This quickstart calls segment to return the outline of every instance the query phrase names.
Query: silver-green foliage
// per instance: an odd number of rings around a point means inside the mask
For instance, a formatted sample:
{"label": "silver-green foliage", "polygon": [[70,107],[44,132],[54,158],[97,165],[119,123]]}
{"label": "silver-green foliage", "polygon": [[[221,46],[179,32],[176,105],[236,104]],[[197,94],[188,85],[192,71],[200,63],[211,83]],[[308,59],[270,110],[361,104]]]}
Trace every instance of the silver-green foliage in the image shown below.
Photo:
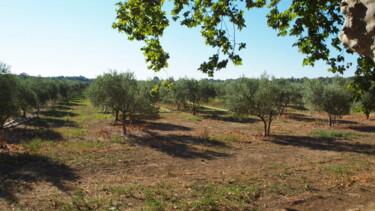
{"label": "silver-green foliage", "polygon": [[179,110],[180,105],[189,106],[191,113],[195,114],[199,107],[204,103],[206,103],[211,99],[215,98],[216,94],[216,91],[213,85],[209,81],[205,80],[199,80],[183,78],[172,83],[174,84],[173,88],[166,91],[164,89],[162,99],[163,97],[163,102],[171,103],[176,104]]}
{"label": "silver-green foliage", "polygon": [[123,133],[125,136],[126,132],[125,122],[127,118],[133,118],[136,114],[145,115],[154,115],[157,113],[157,109],[152,102],[150,95],[150,92],[144,89],[140,89],[134,77],[134,73],[117,73],[116,71],[112,71],[96,78],[90,86],[88,92],[89,98],[93,105],[97,107],[102,107],[107,106],[117,111],[121,112],[122,116],[123,129]]}
{"label": "silver-green foliage", "polygon": [[256,116],[260,118],[264,124],[264,135],[269,137],[272,120],[278,113],[278,108],[277,110],[279,95],[280,91],[273,81],[264,76],[259,80],[255,79],[241,78],[233,81],[227,86],[227,90],[226,103],[230,110],[237,115],[243,116],[252,115]]}
{"label": "silver-green foliage", "polygon": [[327,84],[321,82],[315,79],[316,80],[309,80],[305,82],[304,100],[310,110],[320,111],[328,113],[329,125],[332,126],[335,122],[337,118],[343,115],[349,114],[352,100],[351,99],[351,94],[348,89],[346,89],[345,85],[342,81],[336,80],[331,83]]}
{"label": "silver-green foliage", "polygon": [[18,88],[19,79],[14,75],[9,72],[10,67],[5,64],[0,62],[0,129],[2,128],[5,123],[10,117],[15,116],[19,114],[19,106],[17,98]]}
{"label": "silver-green foliage", "polygon": [[31,111],[32,111],[33,108],[37,108],[38,105],[38,101],[36,93],[33,90],[25,80],[21,80],[18,86],[18,91],[19,89],[17,96],[18,104],[20,108],[23,112],[23,117],[26,117],[26,112]]}
{"label": "silver-green foliage", "polygon": [[360,102],[360,106],[357,110],[364,113],[366,116],[368,120],[371,112],[375,110],[375,91],[373,87],[371,90],[364,93],[361,97]]}
{"label": "silver-green foliage", "polygon": [[299,103],[299,102],[302,97],[301,88],[300,84],[296,83],[293,83],[286,79],[279,79],[275,81],[275,83],[279,90],[277,106],[277,109],[280,116],[284,114],[286,108],[292,103]]}

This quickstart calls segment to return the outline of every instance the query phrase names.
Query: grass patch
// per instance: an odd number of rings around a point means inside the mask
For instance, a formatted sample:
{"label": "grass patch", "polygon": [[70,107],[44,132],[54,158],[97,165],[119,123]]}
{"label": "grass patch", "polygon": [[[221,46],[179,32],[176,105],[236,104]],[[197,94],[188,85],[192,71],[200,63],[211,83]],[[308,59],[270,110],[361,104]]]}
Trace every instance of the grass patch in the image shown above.
{"label": "grass patch", "polygon": [[213,139],[217,141],[224,142],[237,142],[241,140],[236,136],[234,135],[221,135],[219,136],[214,136]]}
{"label": "grass patch", "polygon": [[372,165],[372,163],[366,160],[358,159],[351,159],[345,163],[337,165],[326,166],[322,167],[323,170],[328,173],[336,176],[351,175],[352,175],[362,172],[360,171],[365,171],[368,167]]}
{"label": "grass patch", "polygon": [[124,210],[128,208],[127,203],[135,200],[140,202],[140,210],[257,210],[253,203],[260,197],[261,189],[259,185],[246,182],[236,183],[237,182],[222,184],[194,184],[190,186],[183,187],[164,181],[160,181],[156,184],[151,186],[133,183],[117,186],[103,185],[91,190],[77,189],[71,198],[71,202],[57,202],[57,208],[72,210],[91,210],[95,209],[104,210]]}
{"label": "grass patch", "polygon": [[52,141],[47,141],[40,139],[37,138],[30,141],[22,141],[20,145],[24,148],[34,152],[38,151],[42,148],[46,146],[53,146],[55,143]]}
{"label": "grass patch", "polygon": [[338,166],[333,166],[323,167],[323,170],[331,174],[338,175],[346,175],[350,174],[353,170],[351,166],[347,165],[336,165]]}
{"label": "grass patch", "polygon": [[113,143],[117,143],[122,144],[126,143],[126,139],[123,137],[116,136],[112,138],[111,141]]}
{"label": "grass patch", "polygon": [[82,138],[85,134],[86,136],[87,131],[82,129],[74,129],[69,131],[70,135],[69,136],[73,138]]}
{"label": "grass patch", "polygon": [[283,182],[279,184],[269,184],[268,189],[269,193],[276,195],[287,195],[291,194],[293,190],[289,183],[285,183],[287,182]]}
{"label": "grass patch", "polygon": [[216,184],[194,185],[191,187],[194,192],[193,197],[198,198],[190,203],[189,204],[188,209],[199,210],[218,210],[222,209],[226,210],[235,210],[237,209],[252,210],[251,203],[260,197],[261,191],[260,187],[255,184],[230,182],[232,183],[222,185]]}
{"label": "grass patch", "polygon": [[309,133],[312,135],[312,136],[324,139],[333,139],[348,140],[357,139],[355,138],[363,137],[364,135],[356,133],[350,132],[332,131],[320,130],[315,130]]}
{"label": "grass patch", "polygon": [[111,119],[113,118],[114,120],[114,115],[106,113],[94,113],[92,116],[92,118],[97,119]]}
{"label": "grass patch", "polygon": [[203,120],[204,118],[201,116],[190,116],[185,119],[195,122],[199,122]]}

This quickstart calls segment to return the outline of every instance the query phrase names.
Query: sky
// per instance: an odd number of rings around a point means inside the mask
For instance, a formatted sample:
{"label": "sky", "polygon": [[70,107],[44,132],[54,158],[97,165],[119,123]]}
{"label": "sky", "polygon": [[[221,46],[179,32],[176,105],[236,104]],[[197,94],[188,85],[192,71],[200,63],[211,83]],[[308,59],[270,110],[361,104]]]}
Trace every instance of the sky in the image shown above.
{"label": "sky", "polygon": [[[143,80],[152,78],[156,76],[164,79],[170,77],[179,78],[184,77],[200,79],[208,76],[196,70],[200,64],[208,59],[216,50],[205,45],[198,29],[189,29],[171,21],[170,26],[165,32],[162,42],[165,50],[170,54],[169,67],[157,73],[147,69],[144,57],[140,49],[144,44],[136,41],[129,41],[126,35],[112,28],[112,24],[116,19],[115,4],[119,0],[0,0],[0,61],[10,65],[13,73],[26,73],[30,75],[53,76],[82,76],[93,78],[109,70],[128,71],[134,72],[137,79]],[[243,60],[243,66],[228,65],[226,69],[216,72],[213,78],[222,80],[244,76],[249,77],[258,77],[265,72],[278,78],[329,77],[336,75],[327,71],[328,67],[323,63],[319,63],[313,67],[302,67],[303,55],[299,53],[297,48],[291,46],[297,38],[291,37],[277,37],[277,32],[267,27],[265,16],[266,11],[257,9],[246,14],[247,26],[244,30],[236,33],[236,40],[247,43],[247,48],[240,53]],[[345,71],[344,77],[354,76],[354,68]],[[355,58],[348,57],[349,62]]]}

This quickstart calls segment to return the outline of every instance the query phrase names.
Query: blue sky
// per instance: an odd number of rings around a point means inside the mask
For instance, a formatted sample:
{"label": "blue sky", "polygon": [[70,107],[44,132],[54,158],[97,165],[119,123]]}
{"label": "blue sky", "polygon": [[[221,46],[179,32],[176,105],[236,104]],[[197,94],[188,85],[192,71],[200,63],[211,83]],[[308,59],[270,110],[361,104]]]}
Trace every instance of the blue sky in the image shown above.
{"label": "blue sky", "polygon": [[[110,69],[116,69],[120,71],[133,71],[138,79],[145,79],[157,76],[161,78],[173,77],[206,78],[206,75],[197,71],[198,66],[216,51],[205,45],[199,33],[199,29],[193,30],[182,27],[173,22],[165,32],[162,42],[166,51],[170,53],[169,67],[157,73],[147,69],[141,49],[142,43],[128,41],[126,35],[119,33],[111,27],[116,18],[115,7],[117,0],[0,0],[0,18],[1,36],[0,43],[0,61],[4,62],[11,66],[11,71],[18,74],[24,72],[31,75],[52,76],[76,76],[81,75],[91,78],[95,77]],[[266,27],[265,10],[252,10],[247,16],[247,28],[241,32],[237,33],[237,40],[247,42],[247,48],[241,52],[244,65],[238,66],[229,65],[227,69],[216,72],[214,79],[236,78],[241,76],[258,77],[264,72],[279,78],[335,76],[327,71],[328,67],[321,63],[313,67],[302,67],[303,56],[292,45],[296,38],[288,37],[277,37],[275,31]],[[354,75],[354,67],[343,75],[347,77]]]}

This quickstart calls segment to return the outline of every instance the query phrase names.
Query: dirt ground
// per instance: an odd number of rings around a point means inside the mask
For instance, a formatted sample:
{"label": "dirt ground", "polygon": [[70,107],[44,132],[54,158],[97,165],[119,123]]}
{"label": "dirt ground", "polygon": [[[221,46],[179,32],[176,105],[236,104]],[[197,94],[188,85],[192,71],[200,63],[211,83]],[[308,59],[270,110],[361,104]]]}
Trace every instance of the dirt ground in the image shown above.
{"label": "dirt ground", "polygon": [[172,112],[162,112],[158,118],[132,122],[128,127],[129,133],[126,140],[120,136],[120,126],[113,122],[113,116],[109,114],[102,114],[93,108],[84,100],[76,100],[56,107],[42,113],[41,117],[26,125],[22,125],[8,132],[9,149],[0,151],[0,210],[7,210],[177,210],[375,210],[375,119],[366,120],[364,115],[358,114],[349,115],[338,121],[333,128],[328,127],[325,114],[321,113],[310,114],[308,110],[298,107],[288,108],[287,114],[277,119],[272,124],[271,131],[272,137],[263,138],[263,124],[255,117],[237,120],[225,111],[203,110],[196,117],[184,111],[176,111],[171,107],[167,107]]}

